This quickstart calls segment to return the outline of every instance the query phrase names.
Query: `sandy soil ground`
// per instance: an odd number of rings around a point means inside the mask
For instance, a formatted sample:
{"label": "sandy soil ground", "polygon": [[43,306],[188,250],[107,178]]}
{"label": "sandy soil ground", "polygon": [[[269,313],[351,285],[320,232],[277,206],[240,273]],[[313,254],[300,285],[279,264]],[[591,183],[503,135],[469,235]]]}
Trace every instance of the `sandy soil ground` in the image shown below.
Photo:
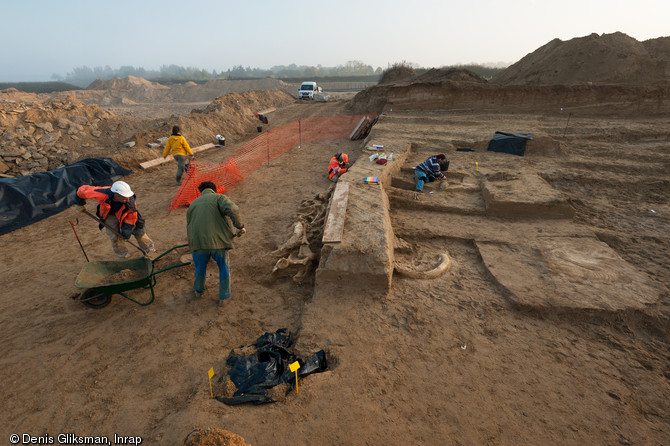
{"label": "sandy soil ground", "polygon": [[[333,152],[347,152],[368,163],[360,141],[341,140],[304,144],[263,166],[227,195],[240,206],[248,231],[231,252],[233,298],[221,309],[211,288],[199,302],[192,298],[193,267],[174,269],[157,275],[155,302],[144,307],[116,295],[108,307],[94,311],[73,300],[74,280],[86,262],[68,221],[79,219],[77,231],[90,258],[100,260],[114,257],[108,241],[94,223],[72,210],[0,237],[3,253],[1,315],[1,436],[22,435],[142,436],[143,444],[179,444],[195,428],[213,427],[233,431],[252,445],[503,444],[667,444],[670,433],[669,274],[668,127],[666,118],[573,117],[566,128],[566,115],[446,113],[431,110],[384,114],[377,130],[388,137],[413,143],[404,171],[387,187],[394,233],[405,245],[397,249],[398,261],[428,267],[435,254],[447,251],[454,262],[449,272],[433,280],[420,280],[394,275],[392,291],[382,299],[336,292],[315,311],[311,286],[269,276],[276,259],[269,254],[289,238],[301,205],[332,189],[324,171]],[[481,247],[486,243],[515,247],[518,240],[543,231],[552,236],[588,232],[643,277],[654,303],[611,310],[536,305],[517,301],[514,286],[543,284],[534,273],[514,272],[515,284],[505,283]],[[307,357],[316,346],[328,352],[329,370],[301,380],[299,396],[291,392],[284,401],[258,406],[228,406],[211,398],[206,371],[214,366],[215,391],[229,351],[281,327],[295,333],[297,354]],[[544,214],[493,216],[483,214],[477,178],[511,175],[530,168],[566,199],[575,216],[547,218]],[[168,205],[177,190],[173,183],[174,163],[128,175],[159,253],[186,241],[185,208],[168,213]],[[531,132],[560,143],[557,149],[529,151],[524,158],[484,151],[494,130]],[[444,151],[451,161],[447,188],[430,187],[414,201],[409,169],[430,155]],[[342,101],[330,103],[296,103],[273,112],[271,123],[277,126],[302,117],[348,115]],[[336,329],[326,340],[301,344],[301,328],[323,314]],[[207,161],[223,161],[236,147],[231,145],[197,155]],[[127,293],[140,302],[151,297],[147,289]],[[182,249],[159,260],[167,265],[178,262]],[[595,279],[608,281],[603,269],[593,268]],[[549,297],[561,293],[548,287],[538,292]],[[566,271],[564,285],[576,282],[575,275]],[[215,267],[210,268],[209,284],[216,284]],[[475,152],[458,152],[458,147],[473,147]]]}

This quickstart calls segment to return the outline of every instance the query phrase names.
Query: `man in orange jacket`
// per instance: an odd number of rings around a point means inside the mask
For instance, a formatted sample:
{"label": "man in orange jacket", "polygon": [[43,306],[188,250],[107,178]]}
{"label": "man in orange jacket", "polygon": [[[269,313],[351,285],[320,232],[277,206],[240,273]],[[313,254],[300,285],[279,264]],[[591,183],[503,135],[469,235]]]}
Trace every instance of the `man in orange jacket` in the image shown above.
{"label": "man in orange jacket", "polygon": [[336,153],[331,159],[329,163],[328,170],[329,179],[334,182],[337,182],[342,174],[347,172],[348,168],[350,167],[348,163],[348,155],[344,153]]}
{"label": "man in orange jacket", "polygon": [[[137,209],[135,201],[135,195],[128,184],[122,181],[117,181],[110,187],[98,187],[87,185],[81,186],[77,191],[77,205],[80,211],[85,210],[86,199],[95,199],[99,203],[95,214],[109,227],[114,228],[116,232],[107,228],[106,232],[111,241],[113,250],[118,257],[124,258],[128,256],[128,250],[125,245],[124,241],[129,239],[133,234],[141,247],[147,252],[155,252],[154,244],[145,231],[145,222]],[[100,225],[100,230],[105,226]]]}

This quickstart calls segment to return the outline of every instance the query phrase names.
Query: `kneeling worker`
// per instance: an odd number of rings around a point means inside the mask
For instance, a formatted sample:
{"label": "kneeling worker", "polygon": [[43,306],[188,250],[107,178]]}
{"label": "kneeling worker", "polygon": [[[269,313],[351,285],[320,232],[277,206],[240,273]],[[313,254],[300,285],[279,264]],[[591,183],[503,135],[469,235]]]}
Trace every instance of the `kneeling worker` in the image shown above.
{"label": "kneeling worker", "polygon": [[328,170],[329,179],[334,182],[337,182],[339,178],[342,174],[347,172],[348,168],[350,167],[348,163],[348,155],[344,153],[336,153],[331,159],[329,163]]}
{"label": "kneeling worker", "polygon": [[[134,235],[144,252],[155,252],[154,244],[145,231],[145,222],[136,207],[135,195],[128,184],[122,181],[113,182],[112,187],[98,187],[87,185],[81,186],[77,191],[77,206],[81,211],[85,210],[86,199],[95,199],[99,203],[95,214],[107,225],[106,234],[110,239],[114,251],[117,256],[123,258],[128,257],[128,250],[124,242]],[[113,227],[115,231],[108,229]],[[100,229],[105,226],[100,225]]]}
{"label": "kneeling worker", "polygon": [[444,154],[439,154],[430,157],[415,168],[415,174],[414,179],[417,179],[416,191],[422,192],[425,183],[434,181],[436,178],[440,180],[445,180],[446,178],[442,172],[448,170],[449,162]]}

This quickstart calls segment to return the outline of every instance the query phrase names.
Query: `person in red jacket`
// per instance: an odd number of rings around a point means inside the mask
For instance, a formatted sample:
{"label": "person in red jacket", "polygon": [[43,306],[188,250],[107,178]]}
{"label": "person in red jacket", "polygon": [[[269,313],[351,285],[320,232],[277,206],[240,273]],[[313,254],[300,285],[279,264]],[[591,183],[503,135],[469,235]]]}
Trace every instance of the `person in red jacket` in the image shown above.
{"label": "person in red jacket", "polygon": [[[110,187],[98,187],[87,185],[81,186],[77,191],[77,206],[83,211],[87,199],[95,199],[98,203],[96,214],[108,227],[106,232],[111,241],[113,250],[118,257],[124,258],[128,256],[128,250],[124,242],[134,235],[144,252],[155,252],[153,241],[146,235],[145,222],[138,210],[135,201],[136,197],[128,184],[122,181],[117,181]],[[100,230],[105,226],[100,225]],[[114,232],[109,227],[114,228]]]}
{"label": "person in red jacket", "polygon": [[331,159],[329,163],[328,170],[329,179],[334,182],[337,182],[342,174],[347,172],[348,168],[350,167],[348,163],[348,155],[344,153],[336,153]]}

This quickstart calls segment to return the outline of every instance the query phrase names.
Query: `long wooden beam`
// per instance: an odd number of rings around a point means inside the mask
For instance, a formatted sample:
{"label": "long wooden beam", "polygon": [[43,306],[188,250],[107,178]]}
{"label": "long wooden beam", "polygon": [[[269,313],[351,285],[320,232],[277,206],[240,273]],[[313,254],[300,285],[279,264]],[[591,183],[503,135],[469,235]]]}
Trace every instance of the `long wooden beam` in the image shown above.
{"label": "long wooden beam", "polygon": [[[170,161],[174,159],[172,155],[170,155],[166,158],[160,157],[140,164],[141,167],[146,170],[147,169]],[[215,144],[211,143],[192,148],[193,154],[215,147]]]}
{"label": "long wooden beam", "polygon": [[329,210],[324,229],[324,234],[322,240],[323,243],[341,243],[348,199],[349,183],[338,182],[332,196]]}

